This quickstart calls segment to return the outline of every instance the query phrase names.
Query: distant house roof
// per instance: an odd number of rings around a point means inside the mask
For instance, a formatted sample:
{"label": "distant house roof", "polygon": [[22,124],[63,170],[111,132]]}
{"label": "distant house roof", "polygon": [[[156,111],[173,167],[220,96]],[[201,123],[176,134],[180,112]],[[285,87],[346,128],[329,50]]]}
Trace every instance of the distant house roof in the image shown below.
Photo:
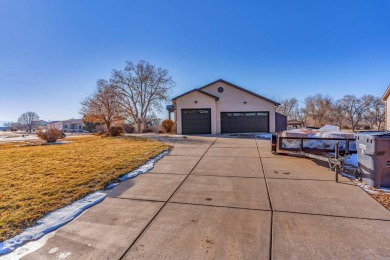
{"label": "distant house roof", "polygon": [[173,98],[172,100],[175,100],[181,97],[191,93],[194,92],[198,92],[205,95],[209,96],[213,98],[217,101],[219,100],[219,97],[213,95],[209,93],[205,92],[200,89],[194,89],[192,90],[187,92],[183,94]]}
{"label": "distant house roof", "polygon": [[277,102],[260,95],[248,90],[238,86],[234,84],[229,82],[222,79],[219,79],[200,88],[198,89],[203,89],[209,86],[218,82],[221,82],[231,86],[235,88],[240,90],[257,97],[263,99],[276,105],[277,106],[279,106],[281,104]]}
{"label": "distant house roof", "polygon": [[382,98],[383,101],[387,101],[387,99],[390,94],[390,85],[389,85],[386,90]]}
{"label": "distant house roof", "polygon": [[47,122],[48,125],[60,123],[62,124],[65,123],[76,124],[80,124],[84,123],[82,121],[82,119],[76,119],[72,118],[67,120],[55,121]]}

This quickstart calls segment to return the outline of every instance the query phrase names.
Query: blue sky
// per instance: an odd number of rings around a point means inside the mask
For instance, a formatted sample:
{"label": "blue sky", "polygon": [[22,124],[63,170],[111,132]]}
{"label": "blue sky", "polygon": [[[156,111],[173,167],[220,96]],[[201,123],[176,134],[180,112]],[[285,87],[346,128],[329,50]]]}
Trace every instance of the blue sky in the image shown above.
{"label": "blue sky", "polygon": [[79,116],[80,101],[95,89],[96,79],[109,77],[113,69],[123,69],[126,60],[136,61],[144,59],[157,66],[166,67],[177,84],[172,96],[221,78],[273,99],[296,97],[301,100],[308,95],[322,93],[338,98],[346,94],[381,96],[390,82],[390,20],[388,16],[390,0],[316,1],[311,0],[293,1],[100,1],[93,0],[57,1],[0,0],[0,120],[16,120],[19,115],[27,111],[35,111],[45,120],[65,119]]}

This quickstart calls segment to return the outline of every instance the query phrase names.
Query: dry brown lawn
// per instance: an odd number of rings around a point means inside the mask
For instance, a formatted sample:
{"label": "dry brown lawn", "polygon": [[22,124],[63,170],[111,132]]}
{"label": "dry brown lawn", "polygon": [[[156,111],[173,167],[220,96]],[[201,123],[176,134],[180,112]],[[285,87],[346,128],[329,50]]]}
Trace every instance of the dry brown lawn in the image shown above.
{"label": "dry brown lawn", "polygon": [[140,138],[128,137],[113,138],[87,137],[85,138],[74,138],[71,143],[59,145],[20,146],[20,144],[0,144],[0,241],[6,240],[19,233],[25,228],[33,225],[37,220],[53,210],[60,208],[92,192],[103,188],[118,177],[134,169],[156,155],[170,147],[157,141]]}

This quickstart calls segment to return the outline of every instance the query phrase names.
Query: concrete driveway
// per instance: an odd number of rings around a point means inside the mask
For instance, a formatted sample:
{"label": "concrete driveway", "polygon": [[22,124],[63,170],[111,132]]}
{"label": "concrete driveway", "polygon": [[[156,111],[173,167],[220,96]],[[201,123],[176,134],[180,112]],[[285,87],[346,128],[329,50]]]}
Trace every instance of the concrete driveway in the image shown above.
{"label": "concrete driveway", "polygon": [[156,164],[151,172],[125,182],[108,192],[108,198],[56,232],[43,247],[28,255],[25,259],[57,259],[62,256],[72,259],[312,259],[390,259],[390,213],[361,189],[342,177],[340,183],[334,183],[334,173],[312,160],[270,154],[270,142],[265,140],[201,137],[163,139],[174,145],[174,149]]}

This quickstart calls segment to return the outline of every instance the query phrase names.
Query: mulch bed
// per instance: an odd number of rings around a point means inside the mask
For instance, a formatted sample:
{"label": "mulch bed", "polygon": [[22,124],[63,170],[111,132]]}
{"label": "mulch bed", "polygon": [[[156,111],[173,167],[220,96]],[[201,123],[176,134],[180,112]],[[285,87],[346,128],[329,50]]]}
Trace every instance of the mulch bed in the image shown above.
{"label": "mulch bed", "polygon": [[390,210],[390,193],[380,192],[376,194],[370,194],[371,196],[386,208],[389,210]]}

